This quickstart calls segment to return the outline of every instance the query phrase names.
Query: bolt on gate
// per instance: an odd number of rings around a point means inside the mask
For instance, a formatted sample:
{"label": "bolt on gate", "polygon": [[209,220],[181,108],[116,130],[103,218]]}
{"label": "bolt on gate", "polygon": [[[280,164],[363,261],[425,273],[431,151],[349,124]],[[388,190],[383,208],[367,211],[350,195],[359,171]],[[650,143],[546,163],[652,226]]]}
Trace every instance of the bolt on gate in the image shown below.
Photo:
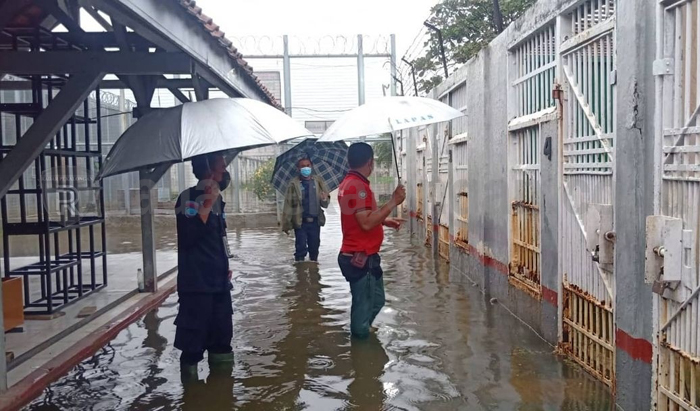
{"label": "bolt on gate", "polygon": [[563,317],[561,349],[594,376],[614,388],[615,372],[614,314],[615,284],[613,273],[613,231],[614,110],[615,54],[614,49],[615,5],[613,0],[587,0],[559,18],[560,37],[559,54],[561,62],[560,73],[567,99],[562,104],[564,122],[561,143],[563,147],[563,166],[561,204],[561,263],[563,275]]}
{"label": "bolt on gate", "polygon": [[658,410],[700,410],[700,300],[700,246],[700,130],[700,124],[697,118],[700,111],[700,51],[699,47],[700,5],[697,0],[683,1],[659,1],[657,17],[657,55],[653,67],[657,88],[655,166],[655,215],[647,217],[646,281],[653,284],[655,338],[654,342],[655,392],[654,404]]}

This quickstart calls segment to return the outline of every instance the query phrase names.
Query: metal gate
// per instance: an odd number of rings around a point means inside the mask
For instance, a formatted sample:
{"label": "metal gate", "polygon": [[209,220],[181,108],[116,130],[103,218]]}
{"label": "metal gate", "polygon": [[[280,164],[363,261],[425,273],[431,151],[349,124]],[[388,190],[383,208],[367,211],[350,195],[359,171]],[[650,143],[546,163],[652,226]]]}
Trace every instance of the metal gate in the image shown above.
{"label": "metal gate", "polygon": [[563,148],[561,215],[561,263],[563,274],[563,299],[562,350],[590,373],[612,387],[615,376],[614,310],[615,282],[613,276],[613,223],[614,118],[613,114],[615,66],[614,37],[615,13],[613,0],[589,0],[582,3],[561,18],[561,41],[559,48],[561,66],[560,71],[566,96],[562,103],[564,122],[560,144]]}
{"label": "metal gate", "polygon": [[510,230],[510,268],[509,279],[512,284],[527,291],[537,298],[541,297],[541,285],[540,280],[541,270],[540,233],[541,228],[540,209],[541,181],[540,172],[540,126],[541,122],[550,120],[555,111],[552,93],[557,64],[555,23],[546,25],[511,50],[511,58],[516,71],[512,75],[512,94],[516,102],[516,117],[508,124],[509,136],[508,158],[509,170],[509,196],[511,207]]}
{"label": "metal gate", "polygon": [[658,196],[655,205],[655,215],[647,219],[646,279],[654,284],[655,300],[654,305],[656,389],[655,407],[660,410],[700,410],[700,300],[699,238],[700,232],[700,123],[697,118],[700,108],[700,53],[698,42],[700,19],[700,6],[697,0],[688,1],[660,2],[657,25],[658,34],[657,59],[654,63],[654,73],[657,77],[657,118],[655,192]]}
{"label": "metal gate", "polygon": [[540,125],[510,132],[510,160],[512,165],[510,182],[511,216],[511,246],[510,277],[538,297],[541,293],[540,278],[541,257],[540,250],[540,229],[541,225],[540,214]]}

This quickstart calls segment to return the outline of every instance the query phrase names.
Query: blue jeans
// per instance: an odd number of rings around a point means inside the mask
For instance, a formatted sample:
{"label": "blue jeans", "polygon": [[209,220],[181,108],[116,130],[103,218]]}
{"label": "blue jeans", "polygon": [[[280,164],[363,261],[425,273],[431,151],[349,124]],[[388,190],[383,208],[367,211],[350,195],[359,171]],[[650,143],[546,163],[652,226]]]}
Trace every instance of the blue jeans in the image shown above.
{"label": "blue jeans", "polygon": [[368,338],[370,329],[373,322],[385,303],[385,294],[383,280],[383,272],[380,265],[381,261],[380,257],[376,254],[368,257],[368,261],[364,268],[358,268],[350,264],[351,257],[341,254],[338,259],[341,270],[346,279],[350,282],[350,287],[352,296],[351,315],[351,331],[352,335],[358,338]]}
{"label": "blue jeans", "polygon": [[310,260],[317,261],[318,259],[320,244],[320,230],[321,228],[317,221],[312,222],[303,222],[301,227],[295,230],[295,244],[296,250],[294,256],[296,261],[303,261],[308,253]]}

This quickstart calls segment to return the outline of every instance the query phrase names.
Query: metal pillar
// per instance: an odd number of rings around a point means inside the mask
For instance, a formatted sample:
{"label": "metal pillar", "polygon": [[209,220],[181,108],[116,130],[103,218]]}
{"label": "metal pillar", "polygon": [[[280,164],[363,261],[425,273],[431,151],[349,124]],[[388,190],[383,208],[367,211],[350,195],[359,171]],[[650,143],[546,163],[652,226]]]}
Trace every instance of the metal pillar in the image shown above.
{"label": "metal pillar", "polygon": [[186,183],[185,164],[181,162],[177,164],[178,186],[178,192],[181,193],[185,191],[187,187],[186,188]]}
{"label": "metal pillar", "polygon": [[407,196],[409,215],[409,233],[413,236],[416,232],[417,226],[417,222],[415,218],[415,214],[417,210],[417,186],[416,141],[417,137],[415,128],[402,131],[402,135],[405,141],[407,154],[406,159],[407,164],[405,176],[406,182]]}
{"label": "metal pillar", "polygon": [[397,69],[396,65],[397,63],[396,59],[397,55],[396,40],[395,34],[390,34],[390,45],[391,49],[390,66],[391,77],[390,84],[391,96],[397,96],[396,84],[395,77],[396,79]]}
{"label": "metal pillar", "polygon": [[365,102],[365,83],[364,62],[363,39],[363,35],[357,35],[358,43],[357,68],[358,72],[358,105],[363,105]]}
{"label": "metal pillar", "polygon": [[166,164],[158,167],[151,172],[144,170],[139,171],[140,202],[142,238],[143,268],[144,284],[144,291],[149,292],[157,292],[157,287],[156,241],[155,234],[154,209],[157,202],[152,195],[152,190],[163,175],[169,169],[170,165]]}
{"label": "metal pillar", "polygon": [[431,179],[430,187],[432,208],[431,212],[432,216],[432,226],[427,228],[433,232],[432,239],[432,254],[436,259],[439,255],[438,249],[439,247],[439,230],[441,205],[438,201],[438,195],[437,191],[439,178],[440,157],[437,133],[438,135],[437,125],[433,125],[430,127],[431,131],[431,152],[432,156]]}
{"label": "metal pillar", "polygon": [[289,50],[289,45],[288,36],[284,34],[283,39],[283,48],[284,46],[283,55],[283,61],[284,103],[285,109],[287,114],[291,117],[292,115],[292,107],[291,84],[291,68]]}
{"label": "metal pillar", "polygon": [[[131,198],[130,191],[131,187],[130,182],[129,175],[130,174],[126,173],[121,175],[122,182],[122,186],[124,191],[125,205],[126,215],[131,215]],[[120,89],[119,104],[119,109],[120,113],[126,113],[126,108],[125,93],[124,89]],[[121,126],[121,133],[124,133],[129,126],[128,119],[126,114],[120,114]]]}
{"label": "metal pillar", "polygon": [[[283,204],[284,200],[283,196],[279,191],[275,190],[276,204],[277,221],[278,225],[281,225],[282,211]],[[282,155],[283,150],[281,145],[277,145],[276,150],[277,148],[277,153],[278,157],[281,153]]]}
{"label": "metal pillar", "polygon": [[241,213],[241,192],[240,188],[241,184],[240,171],[240,158],[238,155],[233,161],[233,208],[235,213]]}

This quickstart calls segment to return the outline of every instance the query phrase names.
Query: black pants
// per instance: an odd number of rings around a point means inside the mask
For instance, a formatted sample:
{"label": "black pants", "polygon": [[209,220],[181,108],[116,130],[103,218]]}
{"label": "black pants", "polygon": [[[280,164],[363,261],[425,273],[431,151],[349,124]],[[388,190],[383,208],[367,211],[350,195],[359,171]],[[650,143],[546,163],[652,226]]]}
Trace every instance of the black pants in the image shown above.
{"label": "black pants", "polygon": [[296,250],[294,256],[296,261],[303,261],[308,253],[310,260],[317,261],[318,259],[320,244],[320,230],[321,228],[317,221],[312,222],[303,222],[301,227],[295,230],[295,240]]}
{"label": "black pants", "polygon": [[233,336],[232,301],[230,291],[215,294],[195,293],[179,293],[179,310],[175,321],[176,331],[174,346],[182,351],[181,362],[188,364],[195,364],[203,359],[203,354],[205,350],[211,353],[223,354],[232,352],[231,340]]}

